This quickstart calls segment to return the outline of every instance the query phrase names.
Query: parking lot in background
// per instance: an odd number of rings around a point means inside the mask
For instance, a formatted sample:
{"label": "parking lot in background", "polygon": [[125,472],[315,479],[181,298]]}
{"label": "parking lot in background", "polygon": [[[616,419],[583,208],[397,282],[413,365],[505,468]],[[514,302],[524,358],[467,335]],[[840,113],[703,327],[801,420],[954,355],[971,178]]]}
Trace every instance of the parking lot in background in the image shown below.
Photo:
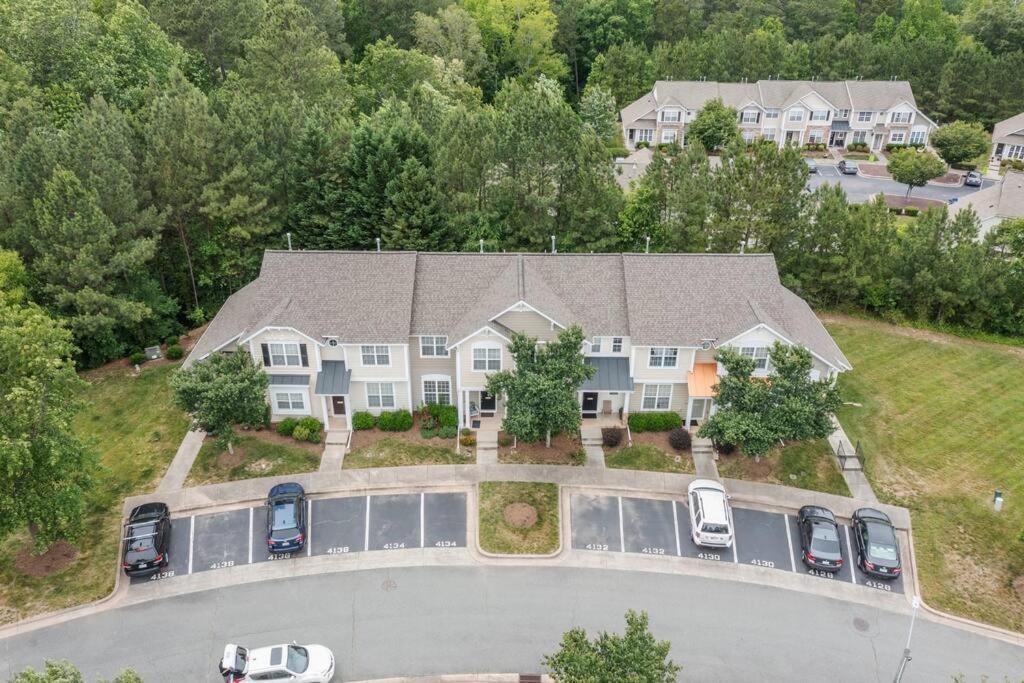
{"label": "parking lot in background", "polygon": [[133,578],[131,584],[163,580],[192,573],[217,570],[242,565],[272,561],[300,561],[304,557],[325,555],[338,557],[367,550],[399,550],[424,547],[441,548],[465,547],[467,542],[467,498],[465,493],[426,493],[315,499],[307,500],[307,540],[303,551],[291,554],[269,554],[266,543],[267,507],[263,506],[172,519],[172,532],[169,567],[154,576]]}
{"label": "parking lot in background", "polygon": [[903,576],[891,581],[877,580],[852,567],[855,561],[849,525],[839,525],[845,562],[842,569],[835,574],[809,569],[802,563],[796,516],[733,506],[734,542],[731,549],[700,548],[692,540],[688,509],[684,500],[673,500],[572,494],[570,498],[571,544],[574,549],[610,552],[628,552],[652,555],[679,556],[714,562],[729,562],[803,574],[818,580],[847,582],[886,592],[904,593]]}

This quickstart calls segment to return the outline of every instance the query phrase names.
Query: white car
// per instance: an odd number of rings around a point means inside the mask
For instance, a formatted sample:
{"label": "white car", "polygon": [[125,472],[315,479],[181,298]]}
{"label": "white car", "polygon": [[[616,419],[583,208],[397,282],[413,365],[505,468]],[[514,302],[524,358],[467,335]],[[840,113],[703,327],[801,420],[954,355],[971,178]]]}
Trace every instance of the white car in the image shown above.
{"label": "white car", "polygon": [[296,683],[327,683],[333,678],[335,671],[335,660],[331,651],[322,645],[309,645],[303,646],[293,643],[253,649],[249,649],[233,644],[226,645],[218,668],[226,683],[236,683],[252,681],[290,681]]}
{"label": "white car", "polygon": [[733,542],[733,519],[726,492],[721,484],[713,480],[697,479],[688,486],[690,524],[692,540],[698,546],[721,548],[730,548]]}

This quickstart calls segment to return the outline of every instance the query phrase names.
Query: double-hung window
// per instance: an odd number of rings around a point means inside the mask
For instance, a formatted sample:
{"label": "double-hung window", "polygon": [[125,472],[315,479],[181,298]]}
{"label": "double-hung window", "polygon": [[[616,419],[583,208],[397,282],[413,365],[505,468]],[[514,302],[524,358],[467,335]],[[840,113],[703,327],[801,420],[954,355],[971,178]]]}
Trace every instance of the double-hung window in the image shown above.
{"label": "double-hung window", "polygon": [[867,131],[853,131],[853,143],[863,143],[867,141]]}
{"label": "double-hung window", "polygon": [[891,123],[896,124],[910,124],[912,115],[911,112],[893,112],[891,116]]}
{"label": "double-hung window", "polygon": [[390,366],[390,356],[389,347],[385,345],[363,345],[361,348],[361,360],[363,366]]}
{"label": "double-hung window", "polygon": [[915,130],[910,133],[909,140],[909,144],[923,144],[925,140],[925,131]]}
{"label": "double-hung window", "polygon": [[451,387],[450,380],[446,379],[427,379],[423,381],[423,403],[430,404],[451,405]]}
{"label": "double-hung window", "polygon": [[302,392],[288,391],[274,391],[274,397],[275,412],[283,414],[286,413],[295,413],[304,414],[307,412],[305,404],[305,394]]}
{"label": "double-hung window", "polygon": [[623,337],[612,337],[612,353],[621,353],[623,346]]}
{"label": "double-hung window", "polygon": [[679,122],[681,117],[681,112],[677,109],[666,109],[662,111],[662,122]]}
{"label": "double-hung window", "polygon": [[669,409],[672,392],[672,384],[645,384],[642,401],[642,410],[647,411],[663,411]]}
{"label": "double-hung window", "polygon": [[301,357],[298,343],[270,343],[268,344],[272,366],[301,366]]}
{"label": "double-hung window", "polygon": [[420,351],[421,357],[448,357],[449,354],[446,348],[447,340],[447,336],[422,336],[420,339]]}
{"label": "double-hung window", "polygon": [[741,123],[746,124],[753,124],[759,122],[759,112],[755,110],[744,110],[741,114]]}
{"label": "double-hung window", "polygon": [[765,120],[771,120],[778,119],[780,113],[778,109],[768,109],[765,113]]}
{"label": "double-hung window", "polygon": [[678,349],[673,347],[651,347],[649,357],[649,367],[666,368],[673,368],[677,366],[678,356]]}
{"label": "double-hung window", "polygon": [[755,370],[765,370],[768,368],[769,358],[769,351],[767,347],[741,347],[741,354],[754,359],[755,361]]}
{"label": "double-hung window", "polygon": [[836,116],[837,120],[848,120],[850,115],[850,109],[840,109]]}
{"label": "double-hung window", "polygon": [[677,138],[677,129],[666,129],[662,131],[661,142],[666,144],[675,142]]}
{"label": "double-hung window", "polygon": [[372,408],[395,408],[395,395],[393,383],[383,383],[371,382],[366,384],[367,400],[367,405]]}
{"label": "double-hung window", "polygon": [[602,347],[602,337],[593,337],[591,345],[591,353],[601,353]]}
{"label": "double-hung window", "polygon": [[478,347],[472,349],[472,367],[474,371],[501,371],[501,347]]}
{"label": "double-hung window", "polygon": [[857,121],[862,123],[871,122],[874,114],[873,111],[858,111],[857,114]]}
{"label": "double-hung window", "polygon": [[827,121],[829,112],[826,110],[813,110],[811,116],[811,121]]}
{"label": "double-hung window", "polygon": [[892,132],[890,136],[890,143],[895,144],[903,144],[905,141],[905,134],[902,132]]}
{"label": "double-hung window", "polygon": [[788,117],[788,121],[793,122],[799,122],[803,121],[804,117],[804,109],[797,108],[790,110]]}

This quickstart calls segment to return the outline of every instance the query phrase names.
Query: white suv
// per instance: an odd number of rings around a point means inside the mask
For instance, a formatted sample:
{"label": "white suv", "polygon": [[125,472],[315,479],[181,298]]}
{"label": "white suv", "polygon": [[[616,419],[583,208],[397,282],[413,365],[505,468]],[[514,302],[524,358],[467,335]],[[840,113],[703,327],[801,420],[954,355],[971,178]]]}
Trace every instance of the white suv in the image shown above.
{"label": "white suv", "polygon": [[226,683],[257,681],[289,681],[295,683],[327,683],[333,678],[335,671],[335,658],[329,649],[320,645],[301,646],[293,643],[248,650],[232,643],[226,646],[218,668]]}
{"label": "white suv", "polygon": [[724,487],[716,481],[699,479],[692,482],[688,488],[691,535],[694,543],[699,546],[722,548],[730,548],[733,541],[733,518]]}

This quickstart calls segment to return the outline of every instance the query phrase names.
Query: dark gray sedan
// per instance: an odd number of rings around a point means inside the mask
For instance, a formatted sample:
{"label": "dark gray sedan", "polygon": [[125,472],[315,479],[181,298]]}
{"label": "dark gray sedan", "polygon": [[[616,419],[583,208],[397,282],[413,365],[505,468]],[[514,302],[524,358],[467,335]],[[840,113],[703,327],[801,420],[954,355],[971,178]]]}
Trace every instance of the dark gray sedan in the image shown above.
{"label": "dark gray sedan", "polygon": [[838,526],[834,514],[827,508],[809,505],[801,508],[798,517],[798,522],[802,560],[807,567],[829,572],[837,572],[843,565],[843,558]]}

